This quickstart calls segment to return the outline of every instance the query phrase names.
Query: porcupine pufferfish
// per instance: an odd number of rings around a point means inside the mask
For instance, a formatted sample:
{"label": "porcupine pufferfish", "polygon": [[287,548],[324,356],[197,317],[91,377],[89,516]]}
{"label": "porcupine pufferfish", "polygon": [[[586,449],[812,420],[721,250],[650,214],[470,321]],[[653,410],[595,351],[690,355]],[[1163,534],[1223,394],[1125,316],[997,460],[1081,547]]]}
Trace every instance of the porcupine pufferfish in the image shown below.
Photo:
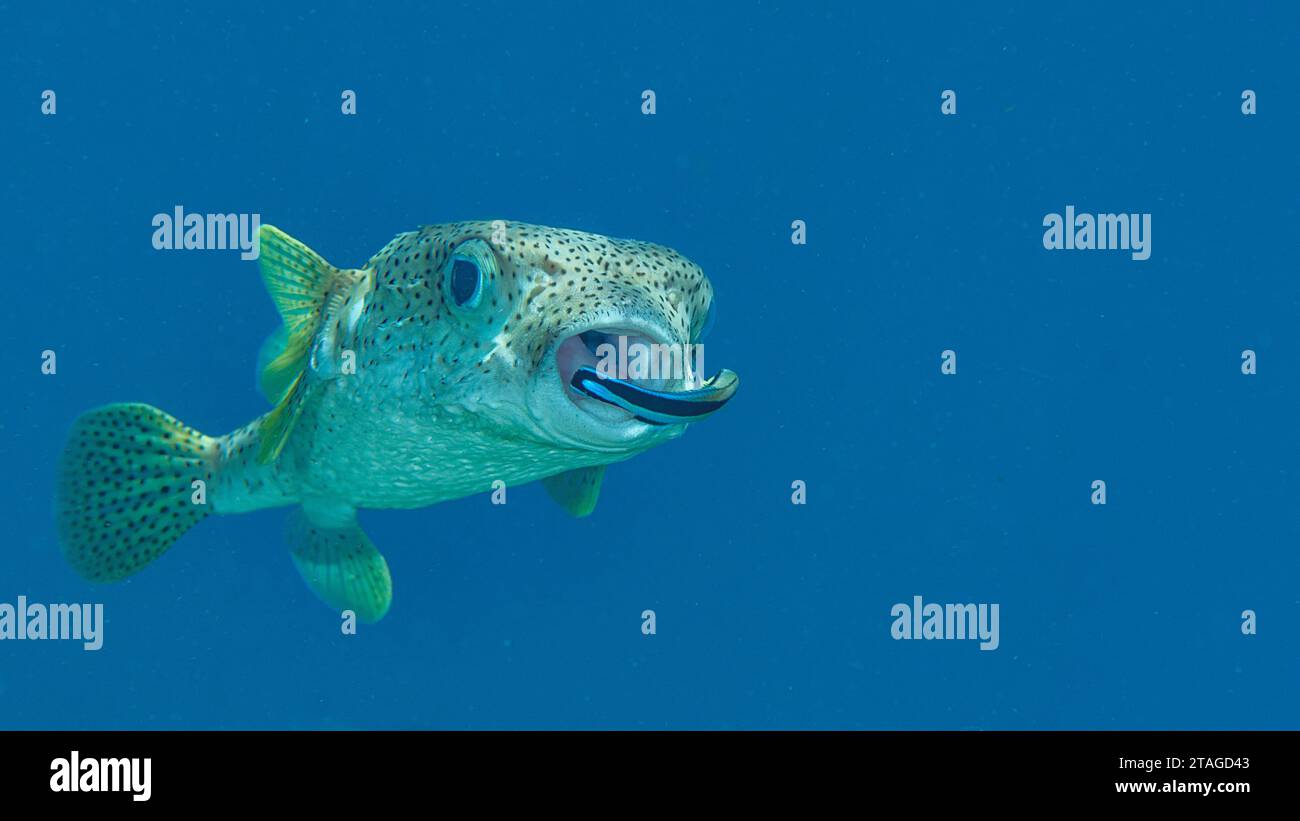
{"label": "porcupine pufferfish", "polygon": [[655,379],[624,379],[597,369],[597,351],[616,338],[663,346],[696,343],[712,311],[713,288],[699,266],[675,251],[655,244],[519,223],[478,221],[430,226],[397,236],[359,269],[337,269],[305,245],[270,225],[260,228],[260,272],[283,322],[261,351],[260,387],[275,408],[225,436],[208,436],[147,404],[116,404],[89,411],[76,420],[61,459],[56,506],[61,549],[75,571],[91,581],[112,582],[141,570],[202,518],[293,505],[287,532],[291,556],[306,584],[327,604],[371,623],[383,617],[392,602],[392,583],[387,562],[357,523],[358,508],[416,508],[487,491],[499,480],[511,486],[538,480],[569,513],[581,517],[594,509],[605,468],[673,438],[729,401],[739,387],[737,375],[725,369],[706,381],[684,356],[684,372]]}

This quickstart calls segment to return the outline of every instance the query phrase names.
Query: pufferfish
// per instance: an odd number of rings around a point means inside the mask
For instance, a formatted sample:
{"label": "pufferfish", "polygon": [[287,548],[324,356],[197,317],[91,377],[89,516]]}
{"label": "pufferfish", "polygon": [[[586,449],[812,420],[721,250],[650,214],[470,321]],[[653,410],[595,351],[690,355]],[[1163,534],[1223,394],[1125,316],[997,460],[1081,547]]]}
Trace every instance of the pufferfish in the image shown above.
{"label": "pufferfish", "polygon": [[283,323],[261,348],[260,387],[274,406],[267,414],[224,436],[208,436],[147,404],[114,404],[87,412],[76,421],[61,459],[56,508],[62,552],[79,575],[98,583],[121,579],[145,567],[202,518],[293,505],[287,534],[292,557],[304,581],[324,603],[371,623],[383,617],[392,603],[392,581],[386,560],[357,523],[359,508],[414,508],[537,480],[570,513],[580,517],[593,511],[606,467],[665,442],[725,405],[739,388],[737,374],[725,369],[706,381],[688,356],[675,373],[625,379],[601,367],[597,357],[615,339],[661,351],[698,342],[712,311],[713,289],[700,267],[674,250],[654,244],[513,222],[480,221],[430,226],[398,235],[359,269],[336,268],[303,244],[269,224],[260,228],[260,271]]}

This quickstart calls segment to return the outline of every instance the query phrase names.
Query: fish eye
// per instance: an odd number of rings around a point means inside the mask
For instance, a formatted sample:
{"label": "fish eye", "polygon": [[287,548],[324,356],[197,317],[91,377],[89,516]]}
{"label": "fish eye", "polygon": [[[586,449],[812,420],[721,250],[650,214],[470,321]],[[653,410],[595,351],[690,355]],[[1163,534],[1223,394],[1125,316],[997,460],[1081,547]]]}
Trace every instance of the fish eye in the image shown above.
{"label": "fish eye", "polygon": [[498,266],[495,254],[487,243],[479,239],[470,239],[456,246],[447,262],[444,277],[444,295],[449,304],[460,313],[476,311],[486,302],[497,278]]}
{"label": "fish eye", "polygon": [[476,303],[481,292],[482,274],[476,262],[465,258],[453,257],[450,285],[452,296],[456,304],[462,307],[471,307]]}

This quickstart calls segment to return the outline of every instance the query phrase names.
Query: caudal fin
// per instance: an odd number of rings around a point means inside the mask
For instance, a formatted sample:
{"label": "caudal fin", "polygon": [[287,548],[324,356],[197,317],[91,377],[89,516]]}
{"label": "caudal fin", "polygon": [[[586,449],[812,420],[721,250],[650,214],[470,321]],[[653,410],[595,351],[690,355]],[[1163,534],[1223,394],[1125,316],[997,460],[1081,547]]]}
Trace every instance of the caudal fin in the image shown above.
{"label": "caudal fin", "polygon": [[115,581],[136,572],[163,553],[180,536],[210,512],[205,496],[196,497],[193,482],[199,480],[210,486],[218,455],[218,439],[203,435],[155,407],[143,404],[114,404],[85,413],[75,423],[60,460],[56,512],[63,555],[80,575],[95,582]]}

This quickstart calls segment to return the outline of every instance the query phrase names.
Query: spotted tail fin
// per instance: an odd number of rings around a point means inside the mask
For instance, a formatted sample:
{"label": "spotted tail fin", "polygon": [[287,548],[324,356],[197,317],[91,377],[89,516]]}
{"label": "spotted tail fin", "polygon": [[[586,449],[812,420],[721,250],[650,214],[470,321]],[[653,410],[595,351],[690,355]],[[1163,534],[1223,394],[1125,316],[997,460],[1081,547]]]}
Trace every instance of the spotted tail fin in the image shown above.
{"label": "spotted tail fin", "polygon": [[80,575],[95,582],[115,581],[136,572],[163,553],[181,535],[211,512],[204,496],[196,496],[195,480],[211,485],[218,454],[218,439],[203,435],[156,408],[143,404],[115,404],[87,412],[76,421],[60,460],[56,505],[57,522],[63,555]]}

